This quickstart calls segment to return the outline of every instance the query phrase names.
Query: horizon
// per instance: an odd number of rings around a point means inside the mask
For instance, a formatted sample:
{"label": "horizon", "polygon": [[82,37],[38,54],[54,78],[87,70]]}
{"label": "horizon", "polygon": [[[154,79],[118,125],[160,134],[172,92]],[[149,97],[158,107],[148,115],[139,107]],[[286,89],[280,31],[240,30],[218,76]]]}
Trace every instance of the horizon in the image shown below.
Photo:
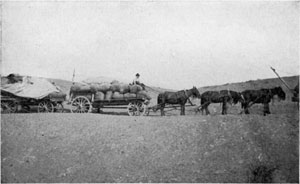
{"label": "horizon", "polygon": [[190,88],[194,86],[207,86],[278,77],[270,70],[270,66],[274,67],[280,76],[299,76],[299,2],[293,1],[274,2],[268,1],[233,1],[186,1],[182,2],[170,1],[143,1],[139,2],[123,1],[81,1],[77,2],[59,1],[26,2],[20,1],[10,2],[6,1],[2,3],[2,51],[1,74],[18,73],[22,75],[28,75],[72,81],[73,70],[75,69],[75,81],[79,82],[87,78],[103,76],[123,81],[132,82],[136,73],[141,73],[141,82],[147,85],[179,90]]}
{"label": "horizon", "polygon": [[[195,87],[200,88],[216,86],[221,86],[229,84],[233,84],[244,83],[251,81],[268,80],[277,79],[279,80],[277,76],[275,77],[267,78],[259,79],[261,78],[255,79],[250,79],[246,81],[237,81],[229,83],[215,84],[207,85],[203,86],[199,85],[195,85]],[[61,80],[72,83],[72,80],[57,78],[48,78],[40,76],[37,76],[23,75],[19,73],[14,73],[12,74],[17,74],[21,76],[27,76],[40,78],[44,78],[50,80]],[[148,87],[153,87],[165,89],[174,90],[181,90],[183,89],[166,88],[162,86],[150,86]],[[280,76],[281,78],[300,77],[300,75],[292,75],[290,76]],[[77,83],[80,83],[84,81],[82,81],[73,81]],[[1,74],[1,77],[5,77],[8,75],[2,76]],[[104,76],[97,76],[100,77],[106,77]],[[116,80],[123,82],[117,79],[115,79],[115,80]],[[96,77],[90,77],[93,78],[98,78]]]}

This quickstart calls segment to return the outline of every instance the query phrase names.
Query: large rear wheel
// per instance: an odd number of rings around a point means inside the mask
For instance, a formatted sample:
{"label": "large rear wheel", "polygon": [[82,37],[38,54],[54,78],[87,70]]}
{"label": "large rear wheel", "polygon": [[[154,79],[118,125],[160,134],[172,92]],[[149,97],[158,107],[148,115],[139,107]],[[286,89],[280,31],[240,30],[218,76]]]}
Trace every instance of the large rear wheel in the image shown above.
{"label": "large rear wheel", "polygon": [[91,103],[88,98],[87,98],[83,96],[78,96],[72,100],[71,105],[71,112],[74,113],[88,113],[92,111],[92,107]]}

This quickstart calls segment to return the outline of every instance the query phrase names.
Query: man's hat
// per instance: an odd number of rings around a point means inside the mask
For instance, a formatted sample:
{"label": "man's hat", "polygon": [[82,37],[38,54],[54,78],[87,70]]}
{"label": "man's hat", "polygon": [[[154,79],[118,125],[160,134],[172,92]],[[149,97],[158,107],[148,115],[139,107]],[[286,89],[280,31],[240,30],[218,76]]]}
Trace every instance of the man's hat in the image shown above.
{"label": "man's hat", "polygon": [[139,72],[138,74],[137,72],[136,76],[140,76]]}

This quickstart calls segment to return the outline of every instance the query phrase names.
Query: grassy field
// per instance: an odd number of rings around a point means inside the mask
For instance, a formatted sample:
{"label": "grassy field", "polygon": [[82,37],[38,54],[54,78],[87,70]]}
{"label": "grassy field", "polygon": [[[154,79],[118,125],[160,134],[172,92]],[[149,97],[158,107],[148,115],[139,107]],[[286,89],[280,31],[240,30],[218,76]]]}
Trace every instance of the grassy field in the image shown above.
{"label": "grassy field", "polygon": [[[291,92],[282,85],[278,79],[267,79],[240,83],[226,84],[219,86],[200,87],[198,91],[229,89],[238,91],[268,87],[282,86],[288,95],[286,101],[279,102],[275,100],[270,105],[271,115],[262,116],[262,104],[253,105],[250,109],[250,115],[240,114],[241,110],[240,104],[228,107],[228,116],[221,115],[221,104],[212,104],[208,107],[212,115],[206,116],[195,112],[193,107],[186,107],[186,116],[180,116],[179,108],[167,111],[165,117],[161,117],[159,112],[150,112],[149,116],[135,117],[128,116],[125,109],[118,110],[104,109],[101,114],[95,113],[86,114],[56,113],[47,114],[29,113],[1,114],[1,182],[5,183],[28,182],[62,182],[67,183],[78,182],[158,182],[185,183],[195,182],[199,183],[216,182],[264,182],[299,183],[299,111],[297,104],[290,102]],[[147,88],[153,100],[150,105],[155,105],[158,93],[166,90],[159,88]],[[64,80],[54,80],[67,94],[72,83]],[[283,78],[293,88],[299,80],[299,76]],[[199,99],[193,99],[194,104],[200,105]]]}
{"label": "grassy field", "polygon": [[[218,110],[210,116],[205,116],[189,111],[187,116],[179,116],[179,111],[171,111],[164,117],[160,117],[158,113],[153,113],[149,116],[139,117],[131,117],[124,115],[84,114],[57,113],[47,114],[39,114],[35,113],[27,114],[1,114],[1,181],[10,183],[23,182],[145,182],[252,182],[262,177],[272,182],[299,182],[299,112],[295,103],[276,103],[271,106],[271,111],[275,113],[268,116],[262,116],[259,105],[253,106],[251,115],[237,115],[238,106],[232,106],[229,115],[223,117],[218,111],[220,107],[216,104],[210,107]],[[258,168],[267,168],[261,172],[267,176],[257,176],[254,170]]]}

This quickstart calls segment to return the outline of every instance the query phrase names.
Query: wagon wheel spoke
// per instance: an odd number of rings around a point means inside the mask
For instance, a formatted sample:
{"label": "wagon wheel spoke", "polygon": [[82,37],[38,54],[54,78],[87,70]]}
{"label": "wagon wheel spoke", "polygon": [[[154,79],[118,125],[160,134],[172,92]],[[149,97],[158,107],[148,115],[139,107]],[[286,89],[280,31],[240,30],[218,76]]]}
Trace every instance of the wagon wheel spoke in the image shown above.
{"label": "wagon wheel spoke", "polygon": [[[138,111],[138,115],[142,116],[146,114],[147,109],[147,105],[146,105],[142,102],[137,102]],[[149,112],[148,113],[149,115]]]}
{"label": "wagon wheel spoke", "polygon": [[127,107],[127,111],[130,117],[131,116],[135,116],[138,110],[137,111],[137,106],[133,103],[129,103]]}
{"label": "wagon wheel spoke", "polygon": [[85,97],[83,96],[77,96],[71,103],[71,112],[76,113],[86,113],[91,112],[92,108],[91,102]]}
{"label": "wagon wheel spoke", "polygon": [[1,102],[1,113],[13,113],[17,111],[17,104],[14,102]]}
{"label": "wagon wheel spoke", "polygon": [[64,107],[62,103],[57,103],[55,106],[55,112],[62,113],[64,112]]}
{"label": "wagon wheel spoke", "polygon": [[50,113],[54,111],[54,107],[52,103],[48,101],[43,101],[39,103],[38,106],[38,112],[40,113],[44,113],[42,112],[46,113]]}

